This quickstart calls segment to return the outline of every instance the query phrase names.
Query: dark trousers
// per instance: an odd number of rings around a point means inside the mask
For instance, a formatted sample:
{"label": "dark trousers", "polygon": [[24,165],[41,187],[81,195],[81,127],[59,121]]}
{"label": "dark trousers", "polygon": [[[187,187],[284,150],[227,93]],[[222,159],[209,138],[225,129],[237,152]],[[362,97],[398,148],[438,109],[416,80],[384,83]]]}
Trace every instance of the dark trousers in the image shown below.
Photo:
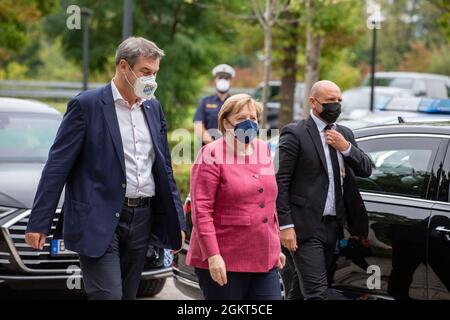
{"label": "dark trousers", "polygon": [[281,278],[282,276],[284,286],[285,294],[285,300],[304,300],[301,291],[299,281],[292,255],[291,255],[289,249],[282,247],[282,251],[286,258],[286,263],[283,269],[280,270]]}
{"label": "dark trousers", "polygon": [[150,239],[151,223],[151,211],[149,206],[137,207],[125,207],[122,209],[119,222],[109,246],[105,254],[98,258],[93,258],[85,256],[80,256],[80,260],[85,290],[87,294],[88,299],[95,300],[123,300],[135,299],[144,266],[145,259]]}
{"label": "dark trousers", "polygon": [[281,286],[277,268],[272,269],[271,271],[262,273],[242,272],[227,272],[227,284],[222,287],[212,279],[209,270],[205,269],[196,268],[195,271],[198,278],[200,287],[206,300],[281,300]]}
{"label": "dark trousers", "polygon": [[295,252],[291,252],[298,278],[302,295],[304,299],[311,300],[325,300],[329,298],[329,289],[328,291],[329,280],[327,277],[327,271],[329,271],[335,261],[336,247],[340,228],[338,221],[332,219],[323,221],[324,228],[321,228],[323,234],[309,238],[305,240],[301,240],[297,239],[298,243],[298,248]]}

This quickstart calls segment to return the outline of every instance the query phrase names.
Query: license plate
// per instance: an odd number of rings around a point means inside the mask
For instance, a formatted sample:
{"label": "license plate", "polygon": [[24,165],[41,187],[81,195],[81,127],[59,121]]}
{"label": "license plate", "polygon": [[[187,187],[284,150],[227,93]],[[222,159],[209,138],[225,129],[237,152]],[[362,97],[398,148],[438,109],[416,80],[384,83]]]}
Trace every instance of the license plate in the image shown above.
{"label": "license plate", "polygon": [[51,243],[51,255],[53,256],[72,255],[76,254],[75,252],[68,250],[65,247],[64,240],[62,239],[53,239]]}

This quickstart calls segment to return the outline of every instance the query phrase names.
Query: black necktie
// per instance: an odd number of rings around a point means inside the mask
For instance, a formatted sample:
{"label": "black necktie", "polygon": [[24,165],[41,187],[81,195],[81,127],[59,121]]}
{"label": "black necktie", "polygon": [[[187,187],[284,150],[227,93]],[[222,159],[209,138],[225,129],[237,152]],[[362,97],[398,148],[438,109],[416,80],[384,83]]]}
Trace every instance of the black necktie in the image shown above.
{"label": "black necktie", "polygon": [[[330,145],[328,145],[329,147],[330,156],[332,164],[333,174],[334,180],[335,196],[336,212],[338,215],[339,204],[342,197],[341,179],[340,168],[338,160],[337,151]],[[331,130],[332,126],[331,125],[327,125],[324,130],[324,131]]]}

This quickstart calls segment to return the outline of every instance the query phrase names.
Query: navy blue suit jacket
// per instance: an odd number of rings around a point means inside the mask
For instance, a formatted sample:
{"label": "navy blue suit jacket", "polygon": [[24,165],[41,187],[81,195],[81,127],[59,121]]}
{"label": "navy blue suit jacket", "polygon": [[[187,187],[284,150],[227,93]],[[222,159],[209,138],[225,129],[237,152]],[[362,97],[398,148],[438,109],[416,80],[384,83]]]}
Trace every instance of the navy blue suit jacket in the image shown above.
{"label": "navy blue suit jacket", "polygon": [[[82,255],[93,257],[102,256],[109,245],[119,220],[118,215],[123,207],[126,188],[126,181],[124,155],[121,136],[110,84],[101,88],[83,92],[71,100],[52,146],[38,186],[26,232],[39,232],[49,234],[53,218],[62,191],[65,185],[63,233],[66,247]],[[185,220],[178,190],[173,175],[170,152],[167,137],[167,126],[160,103],[155,98],[144,102],[143,109],[151,135],[156,156],[152,171],[155,180],[156,194],[152,205],[153,223],[152,231],[158,238],[162,246],[178,250],[181,246],[181,229],[185,230]]]}

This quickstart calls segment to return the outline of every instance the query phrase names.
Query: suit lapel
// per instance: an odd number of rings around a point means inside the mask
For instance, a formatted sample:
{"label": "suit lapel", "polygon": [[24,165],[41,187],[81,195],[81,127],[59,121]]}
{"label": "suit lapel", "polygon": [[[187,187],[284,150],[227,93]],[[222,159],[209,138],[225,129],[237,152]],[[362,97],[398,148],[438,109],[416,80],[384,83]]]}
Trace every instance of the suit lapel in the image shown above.
{"label": "suit lapel", "polygon": [[144,102],[143,109],[145,117],[149,130],[153,145],[153,147],[155,150],[155,154],[160,154],[159,141],[158,137],[159,137],[158,133],[156,130],[157,126],[155,122],[155,116],[152,111],[153,109],[152,105],[150,100],[150,102]]}
{"label": "suit lapel", "polygon": [[109,131],[113,141],[114,147],[124,173],[125,175],[125,166],[123,146],[116,112],[111,89],[111,84],[108,84],[104,89],[102,97],[103,106],[102,109]]}
{"label": "suit lapel", "polygon": [[322,142],[319,131],[314,121],[311,116],[307,119],[307,130],[313,142],[320,159],[323,166],[326,172],[328,172],[327,167],[325,156],[325,154]]}

